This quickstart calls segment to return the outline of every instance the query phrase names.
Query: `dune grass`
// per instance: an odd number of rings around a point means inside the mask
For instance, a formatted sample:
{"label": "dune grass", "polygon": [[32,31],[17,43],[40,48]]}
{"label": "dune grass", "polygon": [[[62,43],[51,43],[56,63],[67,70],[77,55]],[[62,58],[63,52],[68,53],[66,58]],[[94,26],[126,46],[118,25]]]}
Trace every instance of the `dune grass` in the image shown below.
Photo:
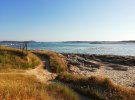
{"label": "dune grass", "polygon": [[52,72],[59,73],[65,71],[67,71],[68,70],[67,65],[64,59],[64,56],[61,55],[57,53],[50,51],[46,51],[48,50],[44,51],[46,50],[42,51],[33,51],[34,53],[39,54],[48,58],[50,62],[50,67]]}
{"label": "dune grass", "polygon": [[[66,86],[60,83],[54,83],[56,84],[51,84],[46,87],[46,90],[50,92],[49,93],[55,96],[55,98],[62,97],[60,98],[64,98],[64,100],[79,100],[80,99],[78,95],[79,94],[76,94],[73,90]],[[53,89],[53,93],[52,91]]]}
{"label": "dune grass", "polygon": [[97,76],[86,77],[79,75],[81,76],[74,75],[67,72],[63,72],[65,73],[60,73],[57,78],[59,80],[62,82],[66,83],[67,84],[76,90],[90,97],[91,98],[98,100],[135,100],[135,89],[133,88],[122,87],[122,86],[114,84],[115,83],[110,80],[110,79]]}
{"label": "dune grass", "polygon": [[35,56],[35,55],[30,52],[29,51],[26,55],[26,53],[21,51],[21,50],[13,48],[8,47],[0,46],[0,70],[7,69],[22,69],[33,68],[39,64],[40,62],[39,58]]}
{"label": "dune grass", "polygon": [[41,83],[33,76],[28,76],[19,74],[15,74],[13,73],[11,74],[0,74],[0,100],[79,100],[79,97],[70,89],[65,86],[58,84],[48,84],[48,85]]}
{"label": "dune grass", "polygon": [[[61,84],[57,83],[45,84],[38,81],[34,76],[30,76],[25,73],[25,69],[26,70],[29,68],[34,68],[41,63],[41,60],[34,54],[30,51],[26,52],[22,52],[21,50],[13,48],[2,46],[0,46],[0,100],[79,100],[79,96],[71,89]],[[59,62],[58,65],[60,64]],[[44,56],[46,56],[45,54]]]}

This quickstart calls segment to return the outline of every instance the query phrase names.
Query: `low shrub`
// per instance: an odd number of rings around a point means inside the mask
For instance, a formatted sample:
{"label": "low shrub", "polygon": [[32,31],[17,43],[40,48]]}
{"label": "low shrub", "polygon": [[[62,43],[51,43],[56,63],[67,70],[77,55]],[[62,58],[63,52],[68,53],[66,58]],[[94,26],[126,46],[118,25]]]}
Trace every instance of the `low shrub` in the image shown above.
{"label": "low shrub", "polygon": [[[56,91],[52,93],[52,92],[51,93],[51,94],[55,93],[55,94],[57,93],[60,97],[64,97],[64,100],[79,100],[79,97],[73,90],[66,86],[60,83],[54,83],[56,84],[51,84],[46,87],[47,89],[46,88],[47,91],[53,91],[51,90]],[[56,99],[58,96],[56,95]]]}
{"label": "low shrub", "polygon": [[105,78],[98,76],[85,77],[80,75],[79,76],[71,74],[67,72],[63,72],[58,75],[56,79],[62,82],[63,82],[76,90],[92,98],[102,100],[134,100],[135,98],[135,89],[133,88],[122,87],[122,86],[114,84],[115,83],[108,78]]}

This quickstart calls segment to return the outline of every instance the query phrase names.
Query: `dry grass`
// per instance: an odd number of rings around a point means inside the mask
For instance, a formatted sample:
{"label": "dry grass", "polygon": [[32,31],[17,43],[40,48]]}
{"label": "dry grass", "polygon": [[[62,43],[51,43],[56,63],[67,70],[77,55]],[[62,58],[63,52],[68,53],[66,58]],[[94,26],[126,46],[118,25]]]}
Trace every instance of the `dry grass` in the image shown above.
{"label": "dry grass", "polygon": [[97,76],[92,76],[88,78],[81,76],[74,75],[67,72],[63,72],[65,73],[60,73],[57,78],[59,80],[65,83],[70,85],[71,87],[92,98],[102,100],[135,100],[135,90],[134,88],[130,88],[124,87],[114,84],[115,83],[110,80],[110,79]]}
{"label": "dry grass", "polygon": [[[18,49],[8,47],[0,46],[0,100],[79,100],[79,98],[77,94],[74,91],[63,85],[54,83],[55,84],[44,84],[38,81],[34,76],[30,76],[25,73],[24,73],[26,69],[31,68],[35,68],[41,61],[38,57],[29,51],[28,54],[25,53]],[[45,54],[44,56],[46,56]],[[59,62],[58,64],[60,64]]]}
{"label": "dry grass", "polygon": [[15,74],[11,73],[13,74],[0,74],[0,100],[78,100],[79,98],[73,91],[65,86],[57,84],[53,84],[47,85],[41,83],[37,81],[35,77],[22,75],[20,74]]}
{"label": "dry grass", "polygon": [[16,74],[1,74],[0,77],[0,99],[3,100],[36,100],[36,99],[40,100],[44,100],[44,98],[47,98],[49,100],[50,100],[50,99],[47,93],[46,94],[46,90],[45,92],[40,85],[40,83],[36,82],[36,80],[32,77],[27,77],[22,75]]}
{"label": "dry grass", "polygon": [[[54,83],[56,84],[51,84],[46,87],[46,89],[49,93],[50,94],[54,96],[52,97],[59,98],[64,98],[64,100],[79,100],[80,99],[78,95],[79,94],[76,94],[73,90],[66,86],[60,83]],[[52,91],[53,89],[53,93]]]}
{"label": "dry grass", "polygon": [[33,54],[29,52],[28,53],[28,54],[25,53],[18,49],[8,47],[0,46],[0,70],[7,69],[22,69],[33,68],[39,64],[40,63],[40,59]]}
{"label": "dry grass", "polygon": [[51,71],[54,72],[59,73],[67,70],[67,68],[68,70],[67,65],[64,59],[64,56],[61,55],[57,53],[49,51],[36,51],[38,52],[34,51],[32,52],[39,54],[48,58],[50,62]]}

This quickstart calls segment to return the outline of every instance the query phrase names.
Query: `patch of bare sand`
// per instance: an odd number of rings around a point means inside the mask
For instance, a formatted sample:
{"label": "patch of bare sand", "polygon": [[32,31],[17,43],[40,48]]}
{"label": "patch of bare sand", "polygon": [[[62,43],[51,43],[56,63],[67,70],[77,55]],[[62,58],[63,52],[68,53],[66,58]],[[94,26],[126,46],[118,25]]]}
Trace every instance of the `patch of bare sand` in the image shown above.
{"label": "patch of bare sand", "polygon": [[108,69],[108,67],[106,66],[101,66],[100,69],[96,69],[93,71],[89,70],[88,68],[82,67],[81,68],[79,67],[73,66],[70,68],[74,74],[79,74],[90,77],[91,76],[98,76],[107,77],[111,79],[117,84],[118,84],[130,87],[135,87],[135,67],[128,67],[130,68],[126,71],[122,71],[118,70]]}
{"label": "patch of bare sand", "polygon": [[26,74],[29,75],[33,75],[37,77],[38,80],[39,78],[39,81],[44,83],[48,83],[53,80],[54,80],[57,75],[54,73],[49,72],[47,69],[44,69],[49,67],[49,63],[47,59],[42,57],[43,58],[40,57],[42,61],[40,65],[39,65],[34,69],[30,69],[26,71]]}

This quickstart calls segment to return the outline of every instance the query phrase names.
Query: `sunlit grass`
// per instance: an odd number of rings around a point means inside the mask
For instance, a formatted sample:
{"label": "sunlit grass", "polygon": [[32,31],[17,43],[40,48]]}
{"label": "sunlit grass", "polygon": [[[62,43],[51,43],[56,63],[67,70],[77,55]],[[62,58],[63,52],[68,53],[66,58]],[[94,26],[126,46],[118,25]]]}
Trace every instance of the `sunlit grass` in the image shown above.
{"label": "sunlit grass", "polygon": [[0,74],[0,100],[79,100],[79,97],[74,92],[74,91],[68,88],[67,87],[60,84],[51,84],[47,85],[39,82],[34,76],[28,76],[19,74],[15,74],[13,73],[11,74]]}
{"label": "sunlit grass", "polygon": [[47,91],[42,90],[42,89],[39,83],[37,82],[36,81],[33,77],[28,77],[18,74],[1,74],[0,77],[0,99],[3,100],[25,100],[26,98],[26,100],[30,99],[28,100],[36,99],[36,98],[40,100],[44,100],[42,99],[47,98],[49,100],[49,97],[47,93],[45,92]]}
{"label": "sunlit grass", "polygon": [[35,53],[39,54],[48,58],[50,62],[51,71],[54,72],[58,73],[68,70],[67,65],[65,61],[63,56],[57,53],[51,51],[47,51],[43,50],[45,51],[32,51]]}

